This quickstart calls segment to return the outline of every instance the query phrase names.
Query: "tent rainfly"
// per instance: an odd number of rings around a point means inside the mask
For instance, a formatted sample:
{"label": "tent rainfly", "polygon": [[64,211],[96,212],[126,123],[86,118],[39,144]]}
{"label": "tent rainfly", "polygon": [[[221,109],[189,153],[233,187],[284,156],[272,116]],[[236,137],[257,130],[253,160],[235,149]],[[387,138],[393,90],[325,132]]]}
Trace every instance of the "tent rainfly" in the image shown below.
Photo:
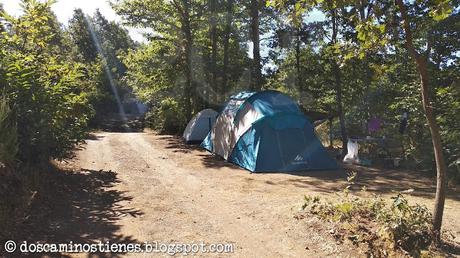
{"label": "tent rainfly", "polygon": [[186,143],[191,144],[198,144],[202,142],[213,126],[219,113],[212,109],[204,109],[195,115],[188,123],[186,128],[183,133],[183,137]]}
{"label": "tent rainfly", "polygon": [[242,92],[231,97],[226,106],[217,119],[212,129],[200,145],[206,149],[241,167],[253,172],[279,171],[283,172],[305,170],[320,170],[337,169],[337,162],[331,158],[317,137],[311,123],[300,110],[299,106],[289,97],[277,91],[270,90],[256,93],[250,92]]}

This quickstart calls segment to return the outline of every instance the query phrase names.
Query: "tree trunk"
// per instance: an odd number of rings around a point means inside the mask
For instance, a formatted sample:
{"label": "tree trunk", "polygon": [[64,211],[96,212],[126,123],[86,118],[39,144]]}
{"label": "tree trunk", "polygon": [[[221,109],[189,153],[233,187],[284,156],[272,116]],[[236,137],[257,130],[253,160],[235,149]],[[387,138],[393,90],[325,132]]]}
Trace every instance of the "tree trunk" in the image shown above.
{"label": "tree trunk", "polygon": [[438,125],[434,114],[430,96],[429,93],[429,76],[427,66],[427,58],[417,52],[413,44],[412,32],[410,26],[410,22],[408,19],[406,7],[402,1],[403,0],[395,0],[400,10],[403,21],[403,26],[405,33],[406,47],[410,55],[414,59],[421,83],[421,93],[423,109],[427,120],[431,135],[437,171],[437,186],[432,220],[433,226],[432,230],[436,245],[440,245],[441,235],[441,230],[445,199],[445,194],[447,186],[446,173],[447,169],[443,155],[441,138]]}
{"label": "tree trunk", "polygon": [[334,60],[333,67],[333,71],[335,76],[336,90],[337,111],[339,116],[340,129],[341,133],[342,147],[342,156],[345,156],[347,153],[347,138],[348,140],[346,129],[345,118],[343,110],[343,96],[341,82],[341,73],[340,68]]}
{"label": "tree trunk", "polygon": [[184,89],[184,109],[187,120],[191,120],[193,109],[192,111],[193,104],[196,104],[195,92],[193,80],[192,55],[193,39],[191,30],[190,17],[189,10],[190,12],[190,5],[189,0],[183,0],[183,14],[181,27],[185,38],[184,42],[185,62],[185,71],[186,81]]}
{"label": "tree trunk", "polygon": [[[371,117],[369,98],[369,88],[371,84],[372,78],[372,71],[369,65],[369,58],[363,59],[365,70],[366,75],[364,80],[365,86],[364,94],[365,94],[364,102],[363,104],[365,112],[365,123],[366,133],[370,132],[369,131],[369,128],[368,123]],[[368,12],[366,15],[366,5],[372,5],[367,1],[361,0],[360,3],[359,10],[358,10],[360,22],[366,22],[368,17]]]}
{"label": "tree trunk", "polygon": [[[335,86],[336,94],[337,107],[337,111],[339,118],[340,127],[342,144],[342,158],[347,154],[347,136],[345,120],[343,109],[343,97],[341,77],[341,71],[336,59],[332,57],[332,71],[334,75]],[[332,12],[332,38],[331,43],[336,45],[337,41],[338,27],[337,14],[335,8]]]}
{"label": "tree trunk", "polygon": [[262,78],[261,71],[261,62],[260,49],[259,26],[259,0],[251,0],[250,17],[251,15],[251,39],[253,43],[253,63],[252,68],[251,85],[251,89],[256,91],[261,89],[261,82]]}
{"label": "tree trunk", "polygon": [[[216,6],[216,0],[209,0],[210,18],[210,30],[211,52],[211,71],[212,75],[211,82],[211,87],[212,91],[217,92],[218,92],[217,85],[217,27]],[[209,99],[209,89],[208,92],[207,90]]]}
{"label": "tree trunk", "polygon": [[225,28],[224,36],[223,57],[223,69],[222,82],[222,86],[220,90],[220,94],[223,102],[225,93],[228,87],[228,80],[229,74],[228,76],[229,54],[229,43],[231,31],[232,22],[233,6],[233,0],[227,0],[227,14]]}
{"label": "tree trunk", "polygon": [[300,50],[301,44],[300,33],[301,33],[299,28],[296,28],[296,69],[297,74],[296,79],[297,85],[296,85],[299,91],[302,91],[301,87],[302,79],[300,63]]}
{"label": "tree trunk", "polygon": [[331,115],[328,119],[329,125],[329,148],[332,149],[333,149],[333,118]]}

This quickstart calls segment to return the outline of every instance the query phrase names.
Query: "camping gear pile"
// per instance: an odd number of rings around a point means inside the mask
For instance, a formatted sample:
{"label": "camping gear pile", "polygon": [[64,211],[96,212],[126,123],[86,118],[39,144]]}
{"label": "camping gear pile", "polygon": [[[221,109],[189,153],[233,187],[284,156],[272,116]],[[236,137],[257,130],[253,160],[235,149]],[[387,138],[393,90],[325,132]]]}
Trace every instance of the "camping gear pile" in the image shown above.
{"label": "camping gear pile", "polygon": [[404,156],[404,149],[401,142],[396,139],[389,139],[385,136],[381,137],[375,137],[367,136],[365,137],[354,137],[348,139],[347,148],[347,153],[342,161],[347,164],[354,164],[368,166],[375,164],[383,165],[384,168],[398,168]]}
{"label": "camping gear pile", "polygon": [[[226,160],[252,172],[284,171],[282,172],[305,170],[320,170],[337,169],[337,162],[327,154],[326,150],[316,136],[311,122],[301,111],[298,105],[289,97],[277,91],[268,90],[259,92],[242,92],[232,96],[218,116],[201,145],[205,149],[222,157]],[[198,119],[196,115],[190,122],[188,131],[193,132],[194,127],[205,128],[206,119]]]}

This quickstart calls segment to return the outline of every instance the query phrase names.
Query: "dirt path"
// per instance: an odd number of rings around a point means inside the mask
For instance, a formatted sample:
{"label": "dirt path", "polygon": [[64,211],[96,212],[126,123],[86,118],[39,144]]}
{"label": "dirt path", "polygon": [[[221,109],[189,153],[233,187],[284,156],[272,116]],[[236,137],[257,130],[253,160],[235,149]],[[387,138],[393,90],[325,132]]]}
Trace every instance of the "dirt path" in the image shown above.
{"label": "dirt path", "polygon": [[300,205],[305,189],[294,185],[306,183],[292,175],[270,174],[263,175],[253,174],[224,163],[204,151],[187,149],[173,138],[139,133],[102,133],[97,135],[98,140],[89,140],[85,150],[78,154],[76,164],[83,169],[92,171],[109,170],[116,172],[120,183],[113,187],[119,191],[128,193],[132,198],[119,202],[118,205],[137,211],[139,216],[122,216],[117,223],[121,225],[120,230],[124,236],[132,236],[138,241],[180,242],[187,243],[203,241],[207,243],[234,243],[236,254],[242,256],[297,256],[306,254],[306,241],[312,233],[301,229],[303,223],[293,219],[293,215]]}
{"label": "dirt path", "polygon": [[[235,248],[233,255],[241,257],[299,257],[332,255],[345,257],[356,255],[351,247],[336,245],[329,235],[315,231],[311,220],[296,220],[294,216],[299,208],[305,194],[331,195],[345,186],[345,171],[317,172],[305,174],[253,174],[224,162],[201,149],[182,145],[177,138],[149,133],[97,133],[76,156],[71,165],[85,175],[90,176],[92,182],[101,182],[91,189],[82,189],[82,194],[73,192],[72,196],[88,193],[90,199],[105,199],[99,203],[87,205],[74,200],[78,207],[71,207],[73,217],[89,217],[83,222],[74,221],[81,228],[74,235],[85,241],[108,240],[112,241],[141,242],[148,241],[194,243],[233,243]],[[408,175],[405,183],[395,175],[375,175],[372,171],[361,178],[362,183],[369,185],[369,189],[391,195],[391,190],[416,189],[412,198],[430,205],[433,189],[429,181],[421,179],[416,175]],[[446,224],[458,236],[460,222],[456,212],[460,208],[458,194],[446,202]],[[66,229],[62,234],[69,238],[73,237]],[[140,254],[127,254],[134,257]]]}

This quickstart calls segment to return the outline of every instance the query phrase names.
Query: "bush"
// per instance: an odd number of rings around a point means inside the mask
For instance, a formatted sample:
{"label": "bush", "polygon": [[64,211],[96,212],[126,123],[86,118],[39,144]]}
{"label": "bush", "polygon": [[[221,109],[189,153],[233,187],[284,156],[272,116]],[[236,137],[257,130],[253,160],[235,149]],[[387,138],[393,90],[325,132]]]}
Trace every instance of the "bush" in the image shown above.
{"label": "bush", "polygon": [[14,223],[13,221],[15,217],[14,212],[22,202],[18,200],[23,194],[22,190],[14,173],[10,173],[14,167],[18,150],[17,137],[17,130],[15,116],[14,112],[10,109],[8,101],[4,97],[0,97],[0,230],[0,243],[11,230]]}
{"label": "bush", "polygon": [[334,232],[334,236],[342,241],[346,239],[351,240],[354,245],[366,244],[368,248],[368,255],[372,257],[393,256],[401,253],[419,256],[423,250],[427,249],[432,242],[431,231],[431,215],[427,208],[418,204],[414,205],[410,205],[403,195],[399,194],[391,199],[394,201],[389,205],[381,198],[377,196],[369,199],[356,197],[350,197],[345,190],[344,194],[339,194],[339,199],[334,202],[322,201],[319,197],[313,196],[305,196],[305,202],[302,209],[310,214],[316,215],[323,220],[332,222],[336,224],[338,228]]}
{"label": "bush", "polygon": [[17,128],[14,114],[10,108],[6,98],[2,97],[0,99],[0,172],[2,169],[2,167],[10,166],[14,164],[18,150],[17,137]]}
{"label": "bush", "polygon": [[27,201],[26,199],[30,198],[30,192],[26,191],[22,181],[21,181],[19,173],[10,174],[6,175],[0,173],[0,228],[3,230],[0,230],[0,242],[10,237],[10,235],[14,228],[16,223],[22,215],[27,205]]}
{"label": "bush", "polygon": [[183,131],[186,120],[180,107],[178,102],[171,97],[167,97],[161,101],[160,106],[151,112],[147,113],[146,117],[147,125],[153,129],[157,130],[161,133],[166,133],[177,134]]}
{"label": "bush", "polygon": [[9,24],[9,33],[3,32],[0,37],[0,75],[3,93],[9,102],[15,106],[19,149],[18,159],[29,162],[37,162],[54,158],[67,158],[76,144],[83,140],[86,134],[87,121],[93,112],[88,100],[88,94],[92,89],[84,85],[86,80],[83,65],[72,61],[62,54],[61,46],[54,41],[60,32],[51,23],[53,16],[48,2],[27,1],[26,10],[21,18],[5,17],[5,21]]}
{"label": "bush", "polygon": [[21,166],[16,166],[13,173],[6,175],[0,174],[0,242],[3,242],[8,239],[12,239],[18,232],[16,227],[20,225],[30,216],[33,216],[35,211],[32,211],[31,206],[38,196],[53,183],[49,181],[49,175],[55,171],[53,166],[49,164],[21,164]]}

